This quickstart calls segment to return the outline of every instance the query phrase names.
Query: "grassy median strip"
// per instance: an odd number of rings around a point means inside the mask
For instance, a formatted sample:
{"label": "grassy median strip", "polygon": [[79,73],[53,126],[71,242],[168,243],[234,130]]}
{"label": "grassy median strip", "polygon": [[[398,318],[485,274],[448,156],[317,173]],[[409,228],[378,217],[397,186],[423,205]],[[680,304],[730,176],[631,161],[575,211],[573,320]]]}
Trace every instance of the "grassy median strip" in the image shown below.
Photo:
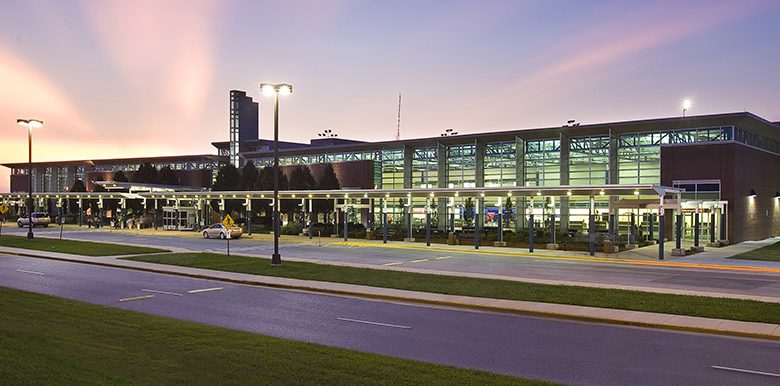
{"label": "grassy median strip", "polygon": [[729,259],[754,260],[780,262],[780,242],[778,242],[773,244],[762,247],[752,251],[729,257]]}
{"label": "grassy median strip", "polygon": [[125,258],[130,260],[258,275],[353,284],[426,292],[499,299],[531,301],[651,312],[757,322],[780,323],[780,304],[746,300],[655,293],[625,290],[595,288],[576,286],[553,285],[486,279],[426,274],[289,261],[284,262],[281,268],[271,268],[269,260],[255,257],[201,253],[176,253],[161,255],[150,255]]}
{"label": "grassy median strip", "polygon": [[167,250],[153,248],[115,244],[70,240],[63,240],[48,238],[37,237],[32,240],[27,240],[25,236],[2,235],[0,238],[0,246],[44,251],[89,256],[109,256],[139,254],[157,253],[168,252]]}
{"label": "grassy median strip", "polygon": [[73,301],[0,287],[0,375],[0,383],[12,385],[37,384],[109,384],[114,385],[137,384],[160,385],[169,384],[216,385],[238,384],[245,385],[316,385],[331,384],[374,385],[404,385],[408,384],[433,385],[457,384],[474,385],[532,385],[541,383],[489,373],[406,360],[237,331]]}

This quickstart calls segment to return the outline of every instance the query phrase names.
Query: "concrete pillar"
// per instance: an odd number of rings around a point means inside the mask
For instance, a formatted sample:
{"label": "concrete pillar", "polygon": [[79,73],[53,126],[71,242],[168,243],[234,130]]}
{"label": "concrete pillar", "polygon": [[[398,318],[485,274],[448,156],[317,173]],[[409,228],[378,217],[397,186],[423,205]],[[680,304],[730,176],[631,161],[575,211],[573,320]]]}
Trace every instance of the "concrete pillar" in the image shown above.
{"label": "concrete pillar", "polygon": [[404,188],[412,188],[412,161],[414,150],[411,146],[405,144],[403,150],[404,154],[403,165],[403,184]]}
{"label": "concrete pillar", "polygon": [[476,164],[475,175],[475,183],[477,187],[484,187],[484,165],[485,147],[485,143],[479,140],[475,140],[475,160]]}
{"label": "concrete pillar", "polygon": [[653,225],[653,219],[654,215],[653,213],[649,213],[648,216],[648,224],[649,222],[648,229],[648,236],[649,240],[654,240]]}
{"label": "concrete pillar", "polygon": [[[526,145],[525,140],[519,137],[516,137],[515,142],[516,150],[515,154],[516,158],[515,163],[516,172],[515,176],[516,182],[516,186],[525,186],[525,147]],[[523,216],[517,216],[520,217],[525,217]]]}
{"label": "concrete pillar", "polygon": [[726,232],[727,226],[725,210],[721,209],[719,225],[720,236],[719,236],[721,241],[726,241],[727,239]]}
{"label": "concrete pillar", "polygon": [[83,199],[79,197],[78,202],[79,214],[78,219],[78,223],[79,227],[81,227],[83,223],[83,216],[84,212],[83,207]]}
{"label": "concrete pillar", "polygon": [[713,208],[710,214],[710,222],[709,227],[710,239],[710,243],[715,243],[715,226],[716,216],[715,212]]}

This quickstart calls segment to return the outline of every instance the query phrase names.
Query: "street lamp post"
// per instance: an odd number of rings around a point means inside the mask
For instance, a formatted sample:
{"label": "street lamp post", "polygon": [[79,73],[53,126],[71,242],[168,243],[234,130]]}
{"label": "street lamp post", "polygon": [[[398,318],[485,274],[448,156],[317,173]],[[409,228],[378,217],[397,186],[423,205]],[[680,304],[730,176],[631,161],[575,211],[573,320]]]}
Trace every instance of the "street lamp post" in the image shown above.
{"label": "street lamp post", "polygon": [[31,240],[34,239],[32,217],[33,207],[32,188],[33,190],[32,181],[32,128],[38,128],[43,126],[43,121],[35,119],[17,119],[17,125],[28,127],[28,191],[29,191],[27,207],[28,221],[28,230],[27,239]]}
{"label": "street lamp post", "polygon": [[273,219],[274,245],[274,250],[271,262],[272,266],[281,266],[281,257],[279,253],[279,211],[280,207],[279,202],[279,165],[278,142],[278,117],[279,95],[289,95],[292,91],[292,86],[288,84],[270,84],[264,83],[259,86],[262,94],[268,96],[274,95],[274,162],[273,166],[274,182],[274,198]]}

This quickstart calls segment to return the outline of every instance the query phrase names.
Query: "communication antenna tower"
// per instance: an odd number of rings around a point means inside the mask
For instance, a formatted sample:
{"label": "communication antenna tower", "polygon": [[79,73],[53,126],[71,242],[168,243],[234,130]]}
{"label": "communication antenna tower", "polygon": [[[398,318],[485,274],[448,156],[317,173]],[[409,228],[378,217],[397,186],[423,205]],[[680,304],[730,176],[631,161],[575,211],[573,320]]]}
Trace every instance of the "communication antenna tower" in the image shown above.
{"label": "communication antenna tower", "polygon": [[399,93],[398,106],[397,125],[396,140],[400,140],[400,129],[401,109],[401,93]]}

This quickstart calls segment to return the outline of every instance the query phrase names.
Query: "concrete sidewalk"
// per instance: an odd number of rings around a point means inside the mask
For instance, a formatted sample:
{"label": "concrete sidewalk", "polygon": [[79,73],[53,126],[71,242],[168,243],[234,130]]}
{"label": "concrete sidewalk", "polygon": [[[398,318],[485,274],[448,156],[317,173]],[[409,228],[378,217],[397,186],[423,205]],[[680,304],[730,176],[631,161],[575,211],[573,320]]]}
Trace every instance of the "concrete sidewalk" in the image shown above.
{"label": "concrete sidewalk", "polygon": [[225,281],[242,284],[255,285],[354,296],[490,310],[531,314],[595,321],[684,330],[775,339],[780,339],[780,324],[749,322],[613,309],[535,302],[483,298],[412,291],[347,284],[264,276],[131,261],[121,260],[121,256],[91,257],[4,247],[0,247],[0,253],[92,264],[118,268],[133,269],[151,272]]}

